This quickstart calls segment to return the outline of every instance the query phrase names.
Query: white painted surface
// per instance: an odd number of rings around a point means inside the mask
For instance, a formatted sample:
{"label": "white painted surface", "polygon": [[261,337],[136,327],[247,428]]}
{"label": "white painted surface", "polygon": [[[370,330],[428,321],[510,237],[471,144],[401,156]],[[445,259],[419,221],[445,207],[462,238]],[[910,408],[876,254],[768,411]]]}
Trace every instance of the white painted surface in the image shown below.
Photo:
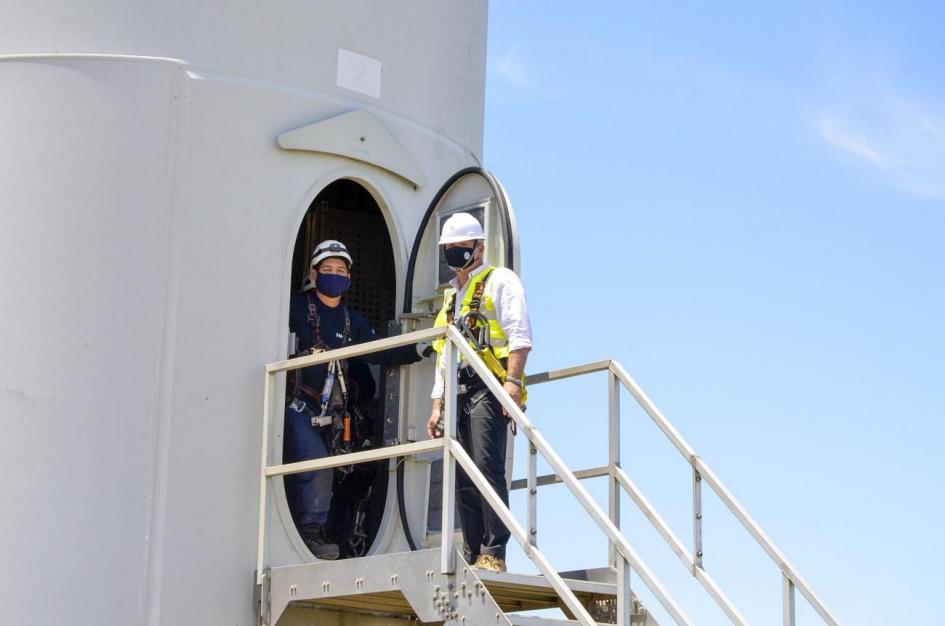
{"label": "white painted surface", "polygon": [[[252,595],[263,364],[285,357],[292,246],[300,220],[315,194],[339,177],[355,178],[374,193],[391,228],[399,283],[421,215],[441,182],[481,154],[485,2],[403,2],[391,8],[367,2],[145,2],[35,0],[0,4],[0,55],[21,55],[0,59],[0,187],[0,325],[0,577],[4,624],[255,624]],[[282,150],[275,141],[282,132],[360,108],[368,109],[423,169],[430,184],[417,190],[386,171],[328,154]],[[384,87],[380,101],[336,86],[335,51],[341,46],[384,60]],[[271,556],[279,564],[302,561],[289,531],[273,534]],[[384,549],[399,549],[404,543],[392,523],[383,528]],[[273,460],[279,460],[281,423],[272,434]],[[284,525],[277,496],[271,525]],[[428,375],[419,367],[411,380]]]}
{"label": "white painted surface", "polygon": [[380,168],[404,178],[406,182],[419,187],[427,185],[427,178],[421,167],[375,116],[364,110],[355,110],[282,133],[278,138],[278,145],[285,149],[303,150],[345,157]]}
{"label": "white painted surface", "polygon": [[339,48],[338,53],[337,73],[336,84],[340,87],[379,99],[381,95],[382,71],[382,65],[381,61],[357,53],[352,51]]}

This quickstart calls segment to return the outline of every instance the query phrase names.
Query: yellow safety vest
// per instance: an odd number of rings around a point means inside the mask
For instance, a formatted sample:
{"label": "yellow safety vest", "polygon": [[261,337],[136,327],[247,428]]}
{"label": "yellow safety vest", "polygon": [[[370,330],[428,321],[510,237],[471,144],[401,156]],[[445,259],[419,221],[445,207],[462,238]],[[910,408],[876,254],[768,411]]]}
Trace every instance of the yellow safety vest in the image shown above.
{"label": "yellow safety vest", "polygon": [[[506,371],[501,361],[508,358],[510,352],[507,339],[497,318],[493,299],[485,290],[486,282],[496,267],[488,266],[471,278],[468,288],[457,313],[455,303],[457,290],[451,287],[446,289],[442,306],[433,325],[439,327],[447,326],[471,311],[477,311],[488,319],[492,358],[482,355],[486,364],[499,380],[505,382]],[[433,341],[433,347],[441,359],[446,337]],[[527,396],[523,388],[523,402]]]}

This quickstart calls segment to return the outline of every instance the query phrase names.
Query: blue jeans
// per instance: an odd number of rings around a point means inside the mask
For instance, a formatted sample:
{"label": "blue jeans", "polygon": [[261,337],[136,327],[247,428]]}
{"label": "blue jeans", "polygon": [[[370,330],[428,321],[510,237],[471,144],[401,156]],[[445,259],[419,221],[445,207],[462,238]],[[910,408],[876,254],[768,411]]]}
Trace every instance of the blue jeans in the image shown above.
{"label": "blue jeans", "polygon": [[[471,384],[468,394],[458,396],[457,436],[460,443],[507,507],[508,493],[505,473],[506,451],[508,432],[508,419],[502,412],[501,406],[493,394],[487,390],[482,382],[477,380],[478,385]],[[460,524],[463,532],[465,558],[472,564],[480,554],[488,554],[504,560],[510,533],[496,513],[481,495],[464,470],[457,465],[457,501],[459,506]]]}
{"label": "blue jeans", "polygon": [[[331,503],[334,469],[325,469],[286,476],[285,483],[288,499],[300,527],[324,525],[327,521]],[[285,413],[284,435],[285,437],[283,461],[287,463],[326,458],[329,454],[320,429],[311,425],[311,418],[287,406]]]}

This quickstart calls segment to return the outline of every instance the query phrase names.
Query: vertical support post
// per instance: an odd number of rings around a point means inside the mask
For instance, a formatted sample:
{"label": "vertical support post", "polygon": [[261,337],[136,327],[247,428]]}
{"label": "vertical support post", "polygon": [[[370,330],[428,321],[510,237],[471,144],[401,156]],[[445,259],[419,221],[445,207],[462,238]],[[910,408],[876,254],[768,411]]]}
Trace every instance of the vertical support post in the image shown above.
{"label": "vertical support post", "polygon": [[265,551],[267,536],[267,530],[266,526],[268,497],[268,479],[266,475],[266,469],[269,463],[268,454],[269,445],[268,440],[270,424],[270,416],[272,399],[275,394],[275,375],[267,371],[264,377],[263,407],[262,424],[260,467],[257,556],[256,573],[256,585],[262,585],[265,563]]}
{"label": "vertical support post", "polygon": [[795,626],[795,584],[782,572],[782,594],[783,616],[783,626]]}
{"label": "vertical support post", "polygon": [[457,379],[456,350],[451,340],[447,336],[442,353],[445,370],[445,386],[443,414],[444,418],[443,445],[441,543],[441,574],[452,574],[454,570],[455,490],[456,463],[449,446],[449,442],[457,437],[457,411],[456,403]]}
{"label": "vertical support post", "polygon": [[[608,369],[608,413],[609,417],[608,426],[608,463],[611,469],[608,479],[608,502],[610,520],[619,530],[620,526],[620,498],[621,488],[612,468],[621,466],[620,443],[620,384],[616,375]],[[616,549],[614,543],[609,541],[608,556],[608,562],[614,566],[618,566]]]}
{"label": "vertical support post", "polygon": [[692,573],[695,577],[698,569],[703,569],[703,548],[702,525],[703,518],[702,503],[702,477],[694,467],[693,470],[693,565]]}
{"label": "vertical support post", "polygon": [[633,603],[630,580],[631,580],[631,571],[629,563],[623,555],[618,552],[616,556],[617,584],[617,626],[631,626],[632,620]]}
{"label": "vertical support post", "polygon": [[529,535],[529,543],[533,546],[537,546],[537,450],[534,446],[531,441],[526,439],[528,446],[529,453],[528,458],[527,481],[527,523]]}

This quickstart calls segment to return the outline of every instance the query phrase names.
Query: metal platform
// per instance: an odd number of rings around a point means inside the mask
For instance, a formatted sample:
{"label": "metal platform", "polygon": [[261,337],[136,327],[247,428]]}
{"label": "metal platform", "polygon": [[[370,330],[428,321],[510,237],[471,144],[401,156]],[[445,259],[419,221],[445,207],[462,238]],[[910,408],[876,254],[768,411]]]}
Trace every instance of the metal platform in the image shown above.
{"label": "metal platform", "polygon": [[[542,576],[513,573],[500,573],[471,568],[457,552],[455,574],[440,574],[440,549],[427,550],[274,568],[265,577],[263,601],[264,623],[276,624],[289,606],[317,609],[333,609],[382,617],[398,617],[436,623],[449,622],[468,625],[565,624],[570,622],[531,616],[514,616],[509,613],[552,608],[567,610],[549,581]],[[580,602],[593,614],[604,616],[616,597],[616,573],[608,568],[564,573],[563,577]],[[633,623],[655,626],[655,622],[640,608]]]}

